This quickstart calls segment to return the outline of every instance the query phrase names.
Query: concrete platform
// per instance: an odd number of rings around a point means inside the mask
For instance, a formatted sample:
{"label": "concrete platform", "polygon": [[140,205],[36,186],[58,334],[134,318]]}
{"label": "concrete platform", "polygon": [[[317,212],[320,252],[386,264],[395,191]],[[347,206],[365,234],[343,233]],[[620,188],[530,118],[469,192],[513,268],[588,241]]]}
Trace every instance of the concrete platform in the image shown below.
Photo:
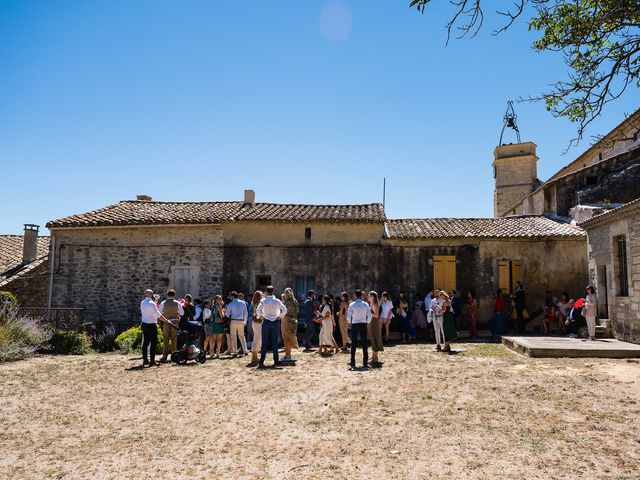
{"label": "concrete platform", "polygon": [[640,345],[621,341],[614,339],[596,339],[596,341],[584,341],[578,338],[556,337],[516,336],[502,336],[502,343],[508,348],[526,356],[540,358],[556,358],[560,357],[581,358],[595,357],[600,358],[640,358]]}

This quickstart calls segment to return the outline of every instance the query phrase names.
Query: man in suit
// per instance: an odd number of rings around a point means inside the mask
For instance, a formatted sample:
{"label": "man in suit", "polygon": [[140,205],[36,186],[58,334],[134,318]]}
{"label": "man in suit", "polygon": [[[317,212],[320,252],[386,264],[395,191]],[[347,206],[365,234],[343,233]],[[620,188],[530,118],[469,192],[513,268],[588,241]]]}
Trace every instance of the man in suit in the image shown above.
{"label": "man in suit", "polygon": [[308,352],[312,351],[312,341],[317,332],[317,325],[314,321],[315,317],[314,305],[315,293],[312,289],[307,292],[307,297],[303,304],[303,313],[306,327],[304,339],[304,351]]}

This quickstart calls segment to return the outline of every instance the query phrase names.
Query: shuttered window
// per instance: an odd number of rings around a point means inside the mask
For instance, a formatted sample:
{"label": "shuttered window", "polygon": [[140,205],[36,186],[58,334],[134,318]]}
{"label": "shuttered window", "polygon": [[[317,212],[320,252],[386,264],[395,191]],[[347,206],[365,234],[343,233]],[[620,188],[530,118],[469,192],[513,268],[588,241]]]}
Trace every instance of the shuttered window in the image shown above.
{"label": "shuttered window", "polygon": [[433,256],[434,280],[434,287],[443,290],[449,291],[456,288],[456,256]]}
{"label": "shuttered window", "polygon": [[516,286],[516,282],[521,280],[521,261],[501,260],[498,263],[498,287],[506,294],[515,292]]}

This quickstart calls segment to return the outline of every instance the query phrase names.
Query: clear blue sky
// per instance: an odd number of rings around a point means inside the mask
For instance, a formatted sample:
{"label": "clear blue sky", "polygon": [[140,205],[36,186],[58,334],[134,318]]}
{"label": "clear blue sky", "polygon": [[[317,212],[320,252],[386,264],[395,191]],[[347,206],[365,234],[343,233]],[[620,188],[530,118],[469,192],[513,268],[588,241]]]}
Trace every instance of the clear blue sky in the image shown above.
{"label": "clear blue sky", "polygon": [[[453,41],[446,48],[444,23],[449,14],[445,1],[429,16],[408,8],[408,0],[381,2],[346,0],[342,2],[310,1],[60,1],[0,0],[0,184],[3,200],[0,233],[21,233],[23,223],[45,224],[49,220],[94,209],[145,193],[159,200],[241,200],[244,188],[254,188],[258,201],[293,203],[368,203],[382,200],[382,177],[387,176],[387,215],[394,218],[440,216],[490,216],[492,212],[492,152],[498,140],[507,99],[539,92],[566,72],[559,56],[537,54],[529,47],[533,36],[523,23],[500,37],[491,36],[489,27],[476,39]],[[515,105],[522,136],[539,144],[539,175],[543,180],[588,147],[589,138],[563,158],[562,151],[576,131],[568,121],[552,118],[541,104]],[[609,108],[588,134],[605,133],[638,105],[637,90]]]}

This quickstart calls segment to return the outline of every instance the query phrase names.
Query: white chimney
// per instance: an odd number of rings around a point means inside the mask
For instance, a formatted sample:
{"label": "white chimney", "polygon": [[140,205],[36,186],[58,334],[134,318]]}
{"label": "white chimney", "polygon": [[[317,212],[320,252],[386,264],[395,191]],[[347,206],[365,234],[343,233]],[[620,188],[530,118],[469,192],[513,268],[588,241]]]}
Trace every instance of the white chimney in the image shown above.
{"label": "white chimney", "polygon": [[245,188],[244,193],[244,205],[242,206],[246,206],[253,207],[255,204],[255,192],[252,190],[246,190]]}
{"label": "white chimney", "polygon": [[23,252],[23,265],[27,265],[37,259],[37,250],[38,234],[39,226],[32,224],[25,224],[24,227]]}

